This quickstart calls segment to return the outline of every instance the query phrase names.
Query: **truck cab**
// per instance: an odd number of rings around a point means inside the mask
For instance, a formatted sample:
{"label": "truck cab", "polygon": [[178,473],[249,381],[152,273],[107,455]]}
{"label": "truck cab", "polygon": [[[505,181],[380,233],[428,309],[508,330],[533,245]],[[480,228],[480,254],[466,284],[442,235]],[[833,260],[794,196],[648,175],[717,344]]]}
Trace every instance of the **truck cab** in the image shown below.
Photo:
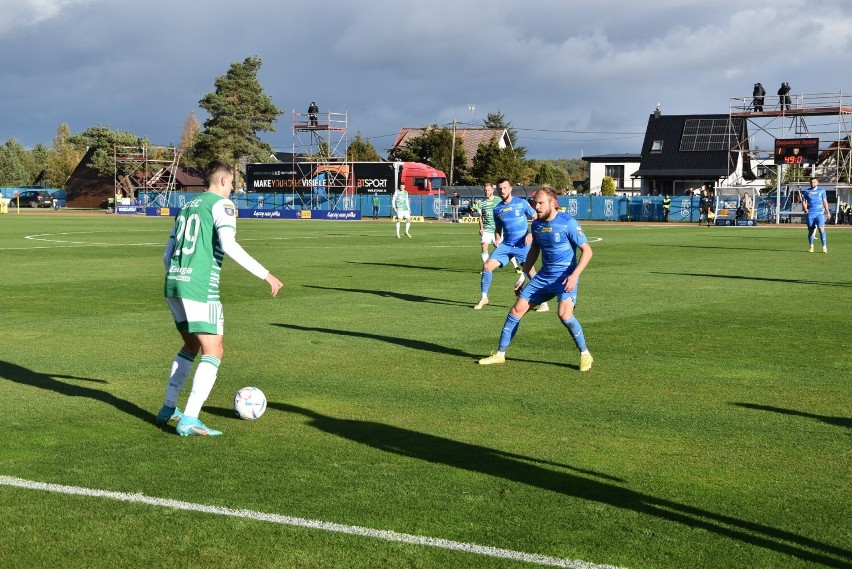
{"label": "truck cab", "polygon": [[446,175],[441,171],[431,166],[425,164],[414,162],[403,162],[400,171],[400,182],[405,183],[409,194],[436,194],[443,193],[443,189],[446,185],[447,181]]}

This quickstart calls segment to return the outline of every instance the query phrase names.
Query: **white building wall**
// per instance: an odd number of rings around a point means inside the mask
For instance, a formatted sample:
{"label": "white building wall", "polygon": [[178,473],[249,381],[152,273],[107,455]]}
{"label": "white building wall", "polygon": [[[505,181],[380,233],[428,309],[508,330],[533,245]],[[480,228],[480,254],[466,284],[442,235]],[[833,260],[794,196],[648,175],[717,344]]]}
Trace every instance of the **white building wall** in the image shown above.
{"label": "white building wall", "polygon": [[589,162],[589,181],[591,194],[600,194],[602,181],[606,174],[606,170],[607,166],[624,166],[624,173],[623,186],[617,182],[616,193],[619,195],[639,195],[641,188],[641,180],[631,176],[639,169],[640,164],[637,162]]}

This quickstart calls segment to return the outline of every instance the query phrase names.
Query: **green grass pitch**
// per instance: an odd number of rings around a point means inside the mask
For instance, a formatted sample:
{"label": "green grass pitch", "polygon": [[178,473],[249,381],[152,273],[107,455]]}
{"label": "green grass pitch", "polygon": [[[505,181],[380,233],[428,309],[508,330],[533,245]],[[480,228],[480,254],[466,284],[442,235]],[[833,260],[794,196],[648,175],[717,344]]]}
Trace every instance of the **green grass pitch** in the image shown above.
{"label": "green grass pitch", "polygon": [[[226,351],[216,384],[201,417],[223,437],[186,439],[154,426],[170,362],[181,344],[162,297],[162,254],[171,219],[81,215],[65,212],[0,216],[0,525],[0,567],[520,567],[561,560],[567,567],[849,567],[852,563],[852,324],[852,229],[829,228],[829,254],[808,254],[804,227],[708,228],[621,224],[585,224],[595,255],[581,279],[577,314],[596,362],[590,373],[578,372],[578,354],[554,312],[527,314],[502,366],[478,366],[476,360],[494,350],[506,312],[514,300],[512,270],[496,271],[488,308],[471,310],[479,296],[480,255],[475,225],[439,223],[412,224],[413,239],[395,239],[392,223],[240,220],[237,240],[286,284],[278,298],[270,298],[267,285],[226,259],[223,277]],[[233,392],[251,384],[265,391],[270,407],[258,422],[240,421],[231,415]],[[175,507],[168,501],[319,522],[314,528]],[[7,483],[12,479],[117,493],[129,500],[51,491]],[[468,551],[385,539],[381,531],[471,545]],[[330,531],[322,523],[366,529],[364,534]],[[516,552],[516,559],[492,555],[494,550]],[[164,505],[137,501],[139,496],[164,500]]]}

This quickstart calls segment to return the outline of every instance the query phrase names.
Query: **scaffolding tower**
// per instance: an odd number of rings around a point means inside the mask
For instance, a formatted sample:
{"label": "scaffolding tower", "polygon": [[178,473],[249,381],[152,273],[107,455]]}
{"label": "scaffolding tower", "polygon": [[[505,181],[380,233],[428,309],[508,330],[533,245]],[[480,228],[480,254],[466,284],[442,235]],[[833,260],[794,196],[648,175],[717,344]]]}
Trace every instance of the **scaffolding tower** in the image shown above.
{"label": "scaffolding tower", "polygon": [[175,188],[175,174],[180,156],[179,152],[175,147],[149,146],[124,146],[114,145],[115,175],[115,193],[117,201],[120,197],[139,198],[142,206],[170,207],[170,200]]}
{"label": "scaffolding tower", "polygon": [[[729,117],[741,117],[747,121],[749,137],[741,140],[731,136],[734,146],[731,151],[740,153],[745,171],[752,160],[774,160],[775,139],[819,138],[819,158],[817,163],[810,165],[809,174],[833,183],[849,183],[852,178],[852,148],[849,143],[852,132],[852,93],[831,93],[801,94],[791,96],[789,105],[782,105],[778,96],[778,103],[767,105],[755,105],[754,96],[729,98]],[[770,100],[776,97],[766,97]]]}
{"label": "scaffolding tower", "polygon": [[299,187],[294,187],[293,203],[304,209],[326,209],[330,210],[355,209],[354,190],[352,186],[352,169],[347,156],[347,143],[348,117],[346,112],[320,112],[298,113],[293,110],[292,119],[293,145],[292,160],[293,171],[301,173]]}

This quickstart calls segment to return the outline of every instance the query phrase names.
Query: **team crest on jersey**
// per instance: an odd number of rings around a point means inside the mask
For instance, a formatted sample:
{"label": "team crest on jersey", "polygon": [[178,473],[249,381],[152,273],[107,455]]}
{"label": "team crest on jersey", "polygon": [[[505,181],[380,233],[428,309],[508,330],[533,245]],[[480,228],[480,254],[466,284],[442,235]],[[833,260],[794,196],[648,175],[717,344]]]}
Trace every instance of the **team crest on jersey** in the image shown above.
{"label": "team crest on jersey", "polygon": [[581,227],[578,224],[577,229],[578,235],[583,236],[585,237],[584,233]]}
{"label": "team crest on jersey", "polygon": [[229,216],[234,216],[235,212],[235,210],[233,206],[225,206],[224,209],[225,214]]}

